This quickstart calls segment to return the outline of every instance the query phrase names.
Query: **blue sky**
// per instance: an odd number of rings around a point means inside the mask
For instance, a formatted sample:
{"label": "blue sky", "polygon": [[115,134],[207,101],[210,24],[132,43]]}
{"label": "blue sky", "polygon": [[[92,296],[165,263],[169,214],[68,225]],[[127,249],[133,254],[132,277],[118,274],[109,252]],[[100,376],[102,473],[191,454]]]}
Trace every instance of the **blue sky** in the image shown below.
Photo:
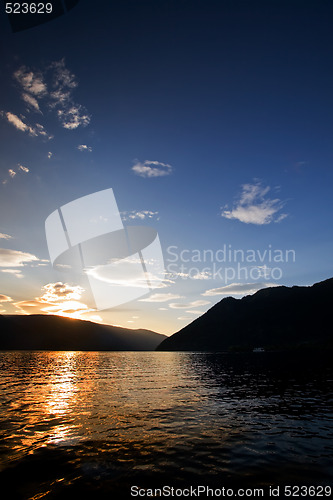
{"label": "blue sky", "polygon": [[[300,2],[296,1],[200,1],[92,2],[82,0],[67,15],[31,29],[12,34],[6,14],[0,13],[0,67],[1,75],[0,114],[0,284],[0,310],[5,314],[57,313],[134,328],[143,327],[169,334],[180,329],[227,295],[239,297],[269,285],[308,285],[332,276],[332,183],[333,179],[332,114],[333,62],[332,3],[327,1]],[[54,270],[50,262],[44,227],[45,219],[57,208],[76,199],[111,187],[125,224],[149,225],[158,231],[164,256],[165,278],[162,284],[148,295],[108,310],[97,310],[82,279]],[[222,262],[223,250],[239,250],[238,254]]]}

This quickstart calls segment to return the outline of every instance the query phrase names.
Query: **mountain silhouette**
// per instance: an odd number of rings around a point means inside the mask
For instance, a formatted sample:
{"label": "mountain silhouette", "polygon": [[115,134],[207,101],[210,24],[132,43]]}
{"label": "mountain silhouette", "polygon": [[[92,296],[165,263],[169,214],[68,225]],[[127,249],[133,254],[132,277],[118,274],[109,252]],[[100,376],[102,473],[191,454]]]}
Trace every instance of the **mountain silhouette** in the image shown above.
{"label": "mountain silhouette", "polygon": [[297,286],[289,287],[281,286],[262,289],[250,296],[246,296],[240,299],[229,297],[223,299],[200,317],[176,333],[165,339],[156,349],[160,351],[246,351],[261,347],[266,350],[286,350],[333,349],[333,338],[331,310],[333,299],[333,278],[327,280],[308,287],[304,286]]}
{"label": "mountain silhouette", "polygon": [[101,351],[105,350],[116,351],[152,351],[167,336],[147,330],[141,329],[135,330],[100,324],[88,321],[48,315],[29,315],[25,316],[15,315],[0,315],[0,350],[64,350]]}

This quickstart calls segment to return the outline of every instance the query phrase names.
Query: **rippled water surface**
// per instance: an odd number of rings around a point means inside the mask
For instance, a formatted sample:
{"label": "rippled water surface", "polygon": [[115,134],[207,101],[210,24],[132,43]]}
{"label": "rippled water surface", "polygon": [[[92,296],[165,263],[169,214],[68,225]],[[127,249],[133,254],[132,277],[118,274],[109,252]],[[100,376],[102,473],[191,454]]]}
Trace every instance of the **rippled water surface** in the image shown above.
{"label": "rippled water surface", "polygon": [[330,363],[315,362],[309,357],[301,362],[290,355],[262,353],[232,355],[193,353],[29,352],[0,352],[1,385],[0,446],[1,484],[10,486],[13,498],[31,499],[48,498],[71,498],[75,495],[85,498],[130,498],[130,486],[154,487],[169,484],[176,486],[204,484],[219,485],[236,483],[250,486],[285,484],[333,484],[333,371]]}

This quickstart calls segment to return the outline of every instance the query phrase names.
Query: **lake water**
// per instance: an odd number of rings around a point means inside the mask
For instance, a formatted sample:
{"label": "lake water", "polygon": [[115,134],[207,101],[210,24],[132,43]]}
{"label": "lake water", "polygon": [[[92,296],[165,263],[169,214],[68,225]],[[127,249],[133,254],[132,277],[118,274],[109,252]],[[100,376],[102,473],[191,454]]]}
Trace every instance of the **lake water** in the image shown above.
{"label": "lake water", "polygon": [[93,352],[18,352],[0,352],[1,388],[0,442],[1,486],[10,488],[11,494],[8,498],[26,499],[83,498],[131,498],[130,487],[135,485],[146,490],[169,485],[178,488],[202,485],[218,488],[223,486],[253,488],[261,486],[267,498],[269,486],[288,485],[333,485],[333,363],[309,358],[301,361],[290,355],[267,353],[256,353],[228,355],[203,353]]}

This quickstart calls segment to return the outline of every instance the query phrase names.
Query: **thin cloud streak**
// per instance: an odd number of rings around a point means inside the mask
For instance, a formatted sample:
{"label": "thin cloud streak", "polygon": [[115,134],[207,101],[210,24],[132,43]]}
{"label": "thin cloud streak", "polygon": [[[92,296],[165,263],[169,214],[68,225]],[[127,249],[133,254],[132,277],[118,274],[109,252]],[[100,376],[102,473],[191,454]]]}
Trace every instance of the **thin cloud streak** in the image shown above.
{"label": "thin cloud streak", "polygon": [[278,286],[275,283],[260,282],[256,283],[232,283],[223,287],[215,288],[207,290],[201,296],[212,296],[223,295],[227,296],[234,295],[238,295],[242,296],[247,295],[251,295],[255,293],[260,289]]}
{"label": "thin cloud streak", "polygon": [[13,269],[0,269],[0,272],[8,274],[10,274],[15,277],[19,279],[22,279],[24,276],[21,270]]}
{"label": "thin cloud streak", "polygon": [[170,308],[175,309],[190,309],[206,305],[210,304],[210,301],[204,300],[198,300],[187,303],[170,303],[169,306]]}
{"label": "thin cloud streak", "polygon": [[20,170],[25,173],[29,173],[29,168],[20,164],[18,164],[19,170]]}
{"label": "thin cloud streak", "polygon": [[177,294],[169,293],[155,293],[144,299],[140,299],[141,302],[166,302],[170,300],[174,300],[179,299],[184,297],[182,296]]}
{"label": "thin cloud streak", "polygon": [[137,175],[148,178],[166,176],[171,174],[173,169],[171,165],[164,163],[156,161],[151,161],[147,160],[143,162],[138,162],[132,167],[132,171]]}
{"label": "thin cloud streak", "polygon": [[27,132],[30,136],[35,137],[41,136],[46,138],[49,140],[53,138],[53,135],[48,134],[43,125],[36,123],[34,127],[26,123],[18,116],[11,112],[0,111],[0,116],[5,119],[18,130],[23,132]]}
{"label": "thin cloud streak", "polygon": [[78,145],[77,148],[79,151],[84,152],[92,152],[92,147],[82,144],[83,145]]}
{"label": "thin cloud streak", "polygon": [[21,267],[28,263],[35,262],[39,261],[38,257],[32,254],[15,250],[9,249],[0,248],[0,267],[8,268],[12,268]]}
{"label": "thin cloud streak", "polygon": [[132,210],[134,211],[121,212],[122,219],[125,220],[133,220],[137,219],[141,220],[150,219],[157,218],[155,219],[159,220],[158,213],[158,211],[144,210],[138,211]]}

